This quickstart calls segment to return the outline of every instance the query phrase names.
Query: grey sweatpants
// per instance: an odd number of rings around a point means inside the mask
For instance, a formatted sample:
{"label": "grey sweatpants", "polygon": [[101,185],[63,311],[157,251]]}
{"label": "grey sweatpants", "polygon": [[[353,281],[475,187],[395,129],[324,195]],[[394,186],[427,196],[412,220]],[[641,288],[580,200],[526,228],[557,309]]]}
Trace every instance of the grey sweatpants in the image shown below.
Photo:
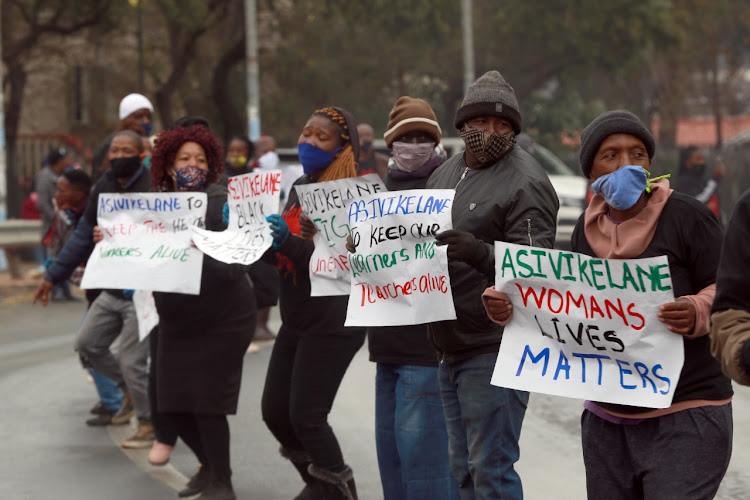
{"label": "grey sweatpants", "polygon": [[[139,342],[137,317],[132,301],[117,297],[105,291],[100,294],[92,304],[78,334],[75,348],[91,367],[120,384],[124,383],[131,395],[135,412],[139,419],[150,419],[150,409],[147,395],[149,342]],[[119,349],[117,359],[110,349],[112,344],[119,336]]]}
{"label": "grey sweatpants", "polygon": [[649,499],[659,500],[680,499],[700,500],[714,498],[726,471],[731,457],[733,432],[732,403],[722,406],[709,406],[690,409],[647,420],[635,425],[620,425],[609,422],[584,409],[582,417],[582,441],[588,498],[592,500]]}

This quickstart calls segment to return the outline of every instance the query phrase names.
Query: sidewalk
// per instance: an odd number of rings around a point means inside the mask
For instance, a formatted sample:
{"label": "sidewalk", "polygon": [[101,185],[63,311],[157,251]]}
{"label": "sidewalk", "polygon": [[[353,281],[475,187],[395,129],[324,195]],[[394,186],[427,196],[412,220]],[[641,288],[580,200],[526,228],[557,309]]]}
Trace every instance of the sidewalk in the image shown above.
{"label": "sidewalk", "polygon": [[9,270],[0,271],[0,304],[9,302],[12,303],[24,300],[30,300],[41,282],[43,273],[38,270],[38,266],[34,263],[30,262],[22,262],[23,275],[23,279],[12,279]]}

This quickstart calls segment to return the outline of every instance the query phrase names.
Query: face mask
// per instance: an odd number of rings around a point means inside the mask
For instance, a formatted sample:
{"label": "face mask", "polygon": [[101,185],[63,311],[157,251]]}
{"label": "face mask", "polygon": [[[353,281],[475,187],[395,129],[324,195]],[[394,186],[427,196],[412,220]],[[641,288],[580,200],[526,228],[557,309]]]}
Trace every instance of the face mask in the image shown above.
{"label": "face mask", "polygon": [[515,144],[515,132],[511,131],[503,136],[499,136],[487,133],[478,129],[472,128],[467,123],[459,132],[460,136],[473,156],[482,164],[494,163],[501,159],[511,151]]}
{"label": "face mask", "polygon": [[434,155],[435,142],[414,144],[413,143],[393,142],[392,147],[393,158],[398,170],[406,172],[414,172],[426,164]]}
{"label": "face mask", "polygon": [[360,146],[360,151],[364,153],[369,153],[371,150],[373,145],[372,141],[364,141]]}
{"label": "face mask", "polygon": [[112,174],[116,179],[128,178],[135,174],[141,164],[141,160],[139,156],[132,157],[117,158],[110,160],[110,163]]}
{"label": "face mask", "polygon": [[629,165],[621,168],[609,174],[601,176],[591,186],[594,193],[599,194],[601,193],[605,201],[609,206],[618,210],[626,210],[633,207],[647,187],[647,174],[644,168],[640,166]]}
{"label": "face mask", "polygon": [[304,173],[307,174],[311,174],[319,171],[330,165],[334,157],[342,148],[339,147],[334,150],[329,152],[308,143],[300,143],[298,146],[298,153],[299,159],[302,164]]}
{"label": "face mask", "polygon": [[237,168],[243,167],[246,165],[247,161],[246,157],[242,156],[238,156],[230,158],[229,158],[227,163],[232,167]]}
{"label": "face mask", "polygon": [[147,124],[143,124],[139,126],[145,131],[146,136],[151,136],[151,135],[153,128],[153,123],[149,123]]}
{"label": "face mask", "polygon": [[192,191],[200,189],[206,186],[208,171],[195,166],[178,167],[175,171],[175,181],[177,191]]}

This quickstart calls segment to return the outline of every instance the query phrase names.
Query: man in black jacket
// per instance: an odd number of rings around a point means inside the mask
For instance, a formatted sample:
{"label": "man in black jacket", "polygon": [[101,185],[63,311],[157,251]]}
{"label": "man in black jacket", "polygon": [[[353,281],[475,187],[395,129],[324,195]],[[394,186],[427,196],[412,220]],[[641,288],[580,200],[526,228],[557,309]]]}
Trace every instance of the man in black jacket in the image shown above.
{"label": "man in black jacket", "polygon": [[466,151],[449,159],[434,172],[428,181],[427,189],[456,189],[452,210],[453,229],[437,234],[438,244],[447,245],[450,278],[457,319],[429,324],[430,336],[440,355],[439,378],[449,438],[451,468],[459,484],[461,498],[502,499],[522,498],[521,480],[513,466],[519,456],[518,441],[528,400],[528,392],[492,386],[490,382],[504,327],[489,320],[482,304],[481,294],[494,283],[494,240],[547,248],[553,247],[558,206],[558,198],[545,172],[533,158],[520,147],[515,147],[515,137],[521,130],[521,119],[514,91],[497,71],[490,71],[471,84],[453,122],[466,145]]}
{"label": "man in black jacket", "polygon": [[[150,447],[154,439],[153,428],[150,421],[150,408],[147,395],[147,364],[149,349],[149,343],[139,341],[137,319],[132,300],[132,291],[120,290],[104,290],[92,303],[76,340],[76,349],[87,364],[128,391],[139,422],[136,434],[123,442],[123,447],[130,448]],[[110,145],[108,156],[111,167],[99,180],[93,189],[87,207],[75,231],[49,268],[33,299],[34,304],[38,299],[46,307],[52,286],[67,279],[79,264],[87,260],[93,249],[93,229],[97,222],[97,209],[100,193],[148,192],[151,184],[151,175],[140,162],[143,145],[140,135],[128,130],[115,133]],[[112,423],[126,423],[130,418],[131,414],[121,415],[112,415]],[[117,360],[110,349],[110,345],[120,336],[120,348]]]}

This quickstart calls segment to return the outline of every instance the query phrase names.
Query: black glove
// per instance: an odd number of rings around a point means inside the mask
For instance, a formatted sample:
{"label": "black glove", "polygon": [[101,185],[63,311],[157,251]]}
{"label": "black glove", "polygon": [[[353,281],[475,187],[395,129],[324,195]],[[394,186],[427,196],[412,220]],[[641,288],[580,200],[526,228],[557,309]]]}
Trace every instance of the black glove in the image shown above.
{"label": "black glove", "polygon": [[437,245],[448,245],[447,252],[449,260],[460,260],[476,267],[484,261],[488,256],[488,252],[484,243],[472,234],[465,231],[456,230],[452,229],[436,234]]}

